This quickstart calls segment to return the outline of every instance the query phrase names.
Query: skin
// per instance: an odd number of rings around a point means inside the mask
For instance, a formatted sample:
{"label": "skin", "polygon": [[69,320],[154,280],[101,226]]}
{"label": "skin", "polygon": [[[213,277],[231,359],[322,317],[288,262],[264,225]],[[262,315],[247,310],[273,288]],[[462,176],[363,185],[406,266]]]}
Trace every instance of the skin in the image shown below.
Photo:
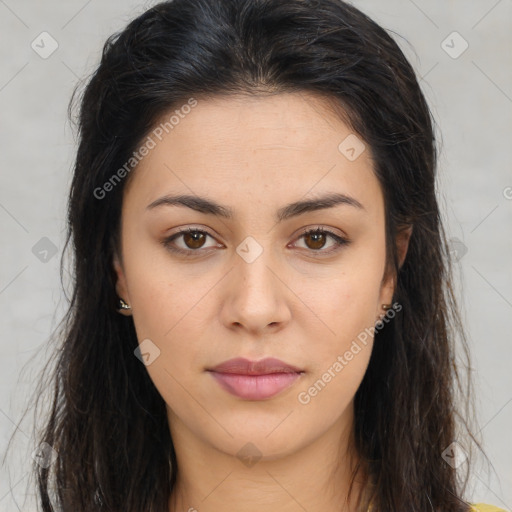
{"label": "skin", "polygon": [[[384,201],[368,147],[352,162],[337,147],[353,131],[332,112],[322,98],[305,92],[255,97],[233,96],[202,100],[141,161],[124,191],[120,252],[114,256],[118,293],[132,308],[122,314],[132,315],[139,342],[148,338],[161,353],[145,368],[167,405],[169,426],[176,452],[179,470],[176,488],[169,501],[169,511],[230,512],[254,512],[262,510],[285,512],[339,510],[354,511],[360,478],[356,479],[353,498],[346,501],[351,472],[358,458],[353,447],[353,398],[365,374],[373,344],[373,337],[308,404],[299,403],[298,394],[309,389],[365,329],[373,327],[383,312],[381,305],[392,303],[395,277],[383,280],[385,267]],[[255,360],[274,356],[305,371],[289,389],[263,401],[244,400],[226,393],[205,369],[237,356]],[[276,211],[287,204],[333,192],[344,193],[357,199],[365,209],[343,204],[275,222]],[[188,194],[206,197],[234,210],[232,220],[178,206],[145,207],[165,194]],[[196,253],[191,258],[173,253],[161,243],[183,226],[206,230],[209,235],[197,241],[186,235],[174,240],[174,246]],[[235,250],[250,235],[263,251],[250,264]],[[302,229],[322,227],[352,241],[337,248],[334,239],[302,235]],[[245,464],[237,454],[246,444],[261,457],[254,465]],[[397,235],[400,263],[404,260],[411,230]]]}

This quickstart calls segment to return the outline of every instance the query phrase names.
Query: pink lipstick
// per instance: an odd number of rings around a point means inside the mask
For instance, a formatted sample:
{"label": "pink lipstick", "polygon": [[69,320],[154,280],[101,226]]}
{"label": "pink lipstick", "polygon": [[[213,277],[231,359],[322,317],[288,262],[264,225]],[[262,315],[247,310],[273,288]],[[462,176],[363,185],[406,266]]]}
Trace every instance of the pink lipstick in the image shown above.
{"label": "pink lipstick", "polygon": [[272,397],[289,387],[299,378],[304,371],[275,358],[268,358],[258,361],[251,361],[244,358],[236,358],[224,362],[208,370],[222,388],[233,395],[246,400],[264,400]]}

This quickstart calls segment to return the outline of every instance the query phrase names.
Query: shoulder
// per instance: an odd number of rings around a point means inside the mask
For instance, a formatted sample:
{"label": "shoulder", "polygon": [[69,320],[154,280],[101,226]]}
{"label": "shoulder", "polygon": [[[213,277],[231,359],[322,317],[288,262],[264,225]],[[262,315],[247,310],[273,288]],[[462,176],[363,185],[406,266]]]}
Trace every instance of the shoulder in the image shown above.
{"label": "shoulder", "polygon": [[506,512],[505,510],[496,506],[491,505],[483,503],[475,503],[471,504],[471,512]]}

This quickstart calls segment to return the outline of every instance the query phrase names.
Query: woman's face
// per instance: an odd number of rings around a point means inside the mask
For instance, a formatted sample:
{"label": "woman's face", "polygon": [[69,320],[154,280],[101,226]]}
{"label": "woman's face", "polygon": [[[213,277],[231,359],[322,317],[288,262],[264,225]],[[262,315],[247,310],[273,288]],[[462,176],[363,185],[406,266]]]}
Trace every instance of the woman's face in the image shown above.
{"label": "woman's face", "polygon": [[[141,160],[123,195],[121,254],[114,262],[118,277],[117,292],[129,305],[148,373],[166,403],[172,436],[188,436],[230,455],[252,449],[268,459],[289,454],[321,438],[328,431],[350,429],[353,423],[352,400],[367,367],[373,343],[370,330],[383,312],[380,304],[392,302],[393,282],[383,282],[385,262],[384,198],[373,170],[369,151],[344,123],[328,109],[320,98],[302,92],[254,98],[235,96],[200,101],[192,108],[183,108],[178,122],[153,132],[148,154]],[[301,371],[261,376],[271,370],[259,368],[260,376],[238,376],[209,371],[220,363],[240,357],[253,361],[274,357]],[[321,201],[334,194],[345,195],[346,201]],[[302,235],[306,230],[319,228],[333,233]],[[187,206],[169,198],[188,195]],[[349,241],[339,245],[337,237]]]}

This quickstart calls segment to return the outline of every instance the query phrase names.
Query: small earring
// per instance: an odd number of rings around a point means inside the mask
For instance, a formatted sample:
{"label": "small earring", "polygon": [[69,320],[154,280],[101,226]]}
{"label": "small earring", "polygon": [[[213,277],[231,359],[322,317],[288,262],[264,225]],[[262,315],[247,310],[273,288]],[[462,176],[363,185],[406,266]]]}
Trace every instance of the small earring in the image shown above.
{"label": "small earring", "polygon": [[[392,307],[392,304],[381,304],[382,309],[385,311],[386,311]],[[385,313],[378,316],[377,323],[382,322],[382,321],[386,315]]]}
{"label": "small earring", "polygon": [[131,308],[121,297],[119,300],[119,304],[118,309],[123,310],[130,310]]}

